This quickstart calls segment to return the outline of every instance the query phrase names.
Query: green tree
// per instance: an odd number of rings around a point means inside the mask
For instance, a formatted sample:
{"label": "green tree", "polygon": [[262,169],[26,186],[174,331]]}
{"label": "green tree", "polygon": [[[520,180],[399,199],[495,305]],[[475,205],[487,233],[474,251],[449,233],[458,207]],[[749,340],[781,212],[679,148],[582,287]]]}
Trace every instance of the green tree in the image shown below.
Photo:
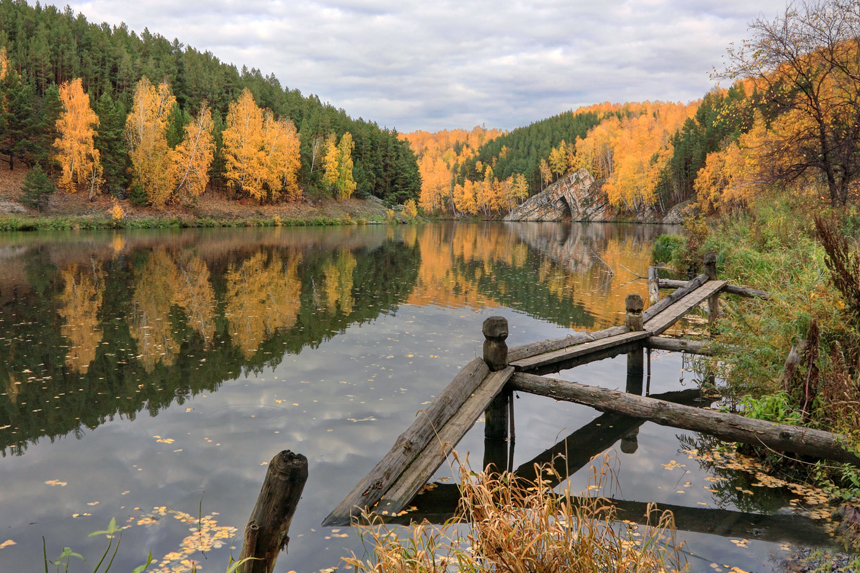
{"label": "green tree", "polygon": [[54,185],[38,163],[27,173],[24,179],[22,187],[23,195],[23,201],[26,205],[41,211],[41,209],[55,189]]}

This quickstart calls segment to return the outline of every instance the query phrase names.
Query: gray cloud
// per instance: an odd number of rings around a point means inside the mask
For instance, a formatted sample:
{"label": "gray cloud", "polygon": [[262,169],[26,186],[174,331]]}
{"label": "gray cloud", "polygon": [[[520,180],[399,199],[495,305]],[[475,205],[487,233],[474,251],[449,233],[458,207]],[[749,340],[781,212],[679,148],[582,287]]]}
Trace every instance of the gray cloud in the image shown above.
{"label": "gray cloud", "polygon": [[481,124],[511,129],[576,107],[604,101],[659,100],[687,101],[698,98],[714,85],[708,76],[730,42],[738,42],[747,36],[747,24],[758,16],[771,18],[785,8],[785,0],[697,2],[678,0],[618,1],[470,2],[445,2],[370,0],[340,0],[303,2],[212,0],[169,1],[89,0],[69,4],[92,21],[123,22],[138,32],[145,28],[217,55],[221,60],[275,74],[284,85],[315,95],[350,113],[402,131],[467,127]]}

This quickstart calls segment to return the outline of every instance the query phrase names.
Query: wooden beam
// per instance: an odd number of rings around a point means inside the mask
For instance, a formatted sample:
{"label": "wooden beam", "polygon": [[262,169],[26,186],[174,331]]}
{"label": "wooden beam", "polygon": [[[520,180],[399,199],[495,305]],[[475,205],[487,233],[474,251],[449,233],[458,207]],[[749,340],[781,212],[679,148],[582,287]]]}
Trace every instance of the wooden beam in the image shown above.
{"label": "wooden beam", "polygon": [[658,272],[657,268],[653,266],[649,266],[648,271],[649,304],[653,305],[660,301],[659,300]]}
{"label": "wooden beam", "polygon": [[717,293],[727,284],[726,281],[708,281],[706,284],[689,293],[666,309],[658,315],[653,317],[645,323],[645,330],[649,332],[653,335],[657,335],[667,330],[682,317],[697,306]]}
{"label": "wooden beam", "polygon": [[549,339],[510,348],[508,352],[508,357],[509,363],[516,361],[580,344],[627,333],[629,330],[624,326],[617,326],[606,329],[589,333],[590,332],[576,332],[570,335],[555,339]]}
{"label": "wooden beam", "polygon": [[711,348],[713,341],[707,340],[689,340],[658,336],[654,336],[645,341],[645,346],[648,348],[664,350],[709,356],[716,354]]}
{"label": "wooden beam", "polygon": [[[755,297],[769,299],[769,294],[768,292],[746,286],[734,285],[728,284],[723,291],[723,292],[751,298]],[[658,279],[658,284],[659,288],[679,288],[685,285],[687,281],[664,279]]]}
{"label": "wooden beam", "polygon": [[400,512],[429,480],[466,433],[474,424],[496,395],[500,393],[514,373],[514,368],[508,367],[503,370],[489,374],[483,382],[454,415],[439,431],[435,439],[429,444],[383,497],[375,511],[380,515],[391,515]]}
{"label": "wooden beam", "polygon": [[428,408],[419,412],[413,424],[398,438],[390,451],[373,469],[335,508],[323,521],[323,525],[327,525],[349,523],[352,517],[360,514],[362,508],[370,507],[377,503],[397,479],[434,438],[437,432],[460,408],[484,380],[490,371],[483,359],[477,358],[465,366],[448,386],[442,391]]}
{"label": "wooden beam", "polygon": [[584,343],[531,357],[509,362],[518,371],[531,371],[543,367],[565,362],[584,355],[609,349],[613,347],[632,342],[643,340],[652,334],[646,331],[631,332]]}
{"label": "wooden beam", "polygon": [[665,309],[695,290],[707,282],[707,274],[702,274],[687,282],[683,286],[643,312],[643,319],[646,324]]}
{"label": "wooden beam", "polygon": [[523,373],[516,373],[509,382],[511,389],[587,405],[602,411],[611,411],[651,421],[661,425],[706,433],[726,441],[762,445],[775,450],[844,462],[860,467],[860,458],[842,447],[848,441],[847,437],[809,428],[773,423],[728,413],[699,409],[617,391]]}

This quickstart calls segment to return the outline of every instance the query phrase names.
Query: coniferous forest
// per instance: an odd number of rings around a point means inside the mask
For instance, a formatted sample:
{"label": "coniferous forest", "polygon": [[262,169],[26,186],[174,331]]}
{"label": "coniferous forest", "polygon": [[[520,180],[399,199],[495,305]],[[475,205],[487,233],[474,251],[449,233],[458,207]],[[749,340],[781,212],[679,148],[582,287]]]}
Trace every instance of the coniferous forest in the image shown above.
{"label": "coniferous forest", "polygon": [[[81,13],[13,0],[2,0],[0,6],[0,150],[12,170],[17,165],[36,166],[68,191],[99,191],[122,195],[127,191],[138,203],[158,205],[195,196],[207,185],[234,198],[253,197],[268,203],[302,195],[310,199],[351,196],[363,198],[373,195],[393,205],[418,196],[420,181],[415,155],[396,132],[360,118],[355,118],[316,97],[282,85],[275,75],[224,63],[214,56],[144,29],[139,34],[125,26],[92,23]],[[276,158],[263,165],[250,162],[247,148],[256,146]],[[242,113],[257,129],[243,134],[230,129],[231,116],[237,124]],[[151,195],[154,173],[163,173],[162,189]],[[135,135],[130,120],[134,112],[138,121]]]}

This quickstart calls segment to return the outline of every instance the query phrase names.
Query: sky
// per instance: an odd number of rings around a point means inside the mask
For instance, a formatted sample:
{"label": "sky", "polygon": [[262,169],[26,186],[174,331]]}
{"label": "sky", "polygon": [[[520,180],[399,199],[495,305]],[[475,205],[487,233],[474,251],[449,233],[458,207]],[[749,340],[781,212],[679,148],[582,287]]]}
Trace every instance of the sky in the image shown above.
{"label": "sky", "polygon": [[284,86],[313,94],[356,117],[362,117],[402,132],[474,127],[513,129],[581,106],[603,102],[657,100],[686,102],[700,98],[716,84],[709,75],[719,67],[728,46],[749,37],[748,24],[758,17],[772,19],[785,9],[785,0],[629,0],[456,1],[412,0],[320,0],[284,1],[246,0],[94,0],[69,2],[70,7],[93,21],[116,25],[123,22],[138,33],[145,29],[213,54],[225,62],[259,68],[264,75],[274,73]]}

